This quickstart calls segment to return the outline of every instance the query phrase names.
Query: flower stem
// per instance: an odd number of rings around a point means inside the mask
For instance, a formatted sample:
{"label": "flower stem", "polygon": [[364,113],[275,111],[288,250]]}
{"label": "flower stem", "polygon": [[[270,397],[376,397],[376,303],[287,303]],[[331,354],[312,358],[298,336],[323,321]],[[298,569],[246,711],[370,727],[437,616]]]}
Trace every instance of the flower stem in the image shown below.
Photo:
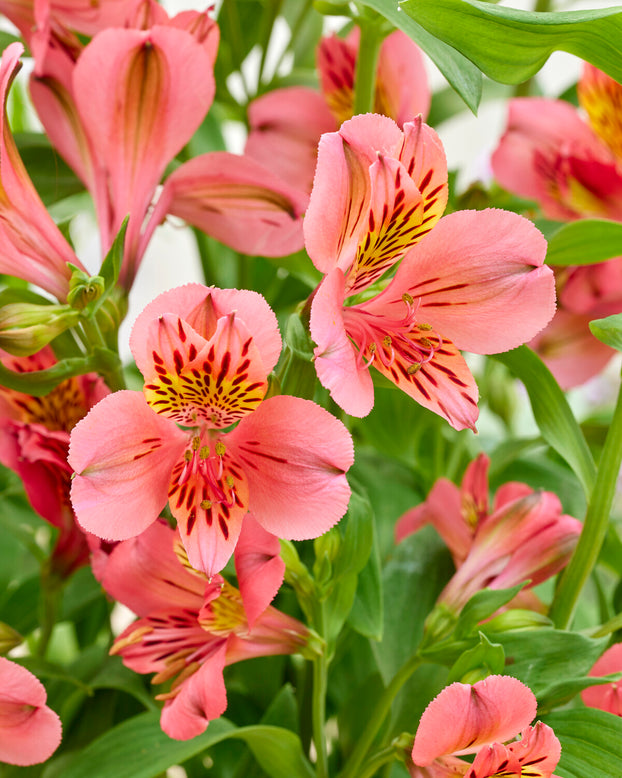
{"label": "flower stem", "polygon": [[360,41],[357,59],[354,88],[355,90],[353,108],[353,115],[368,113],[374,111],[376,80],[376,73],[378,58],[383,36],[374,20],[362,18],[358,22],[360,29]]}
{"label": "flower stem", "polygon": [[390,711],[393,702],[397,694],[423,661],[419,654],[415,652],[398,671],[385,689],[369,719],[367,725],[340,774],[340,778],[359,778],[371,774],[366,770],[361,773],[361,767],[368,752],[376,736]]}
{"label": "flower stem", "polygon": [[622,459],[622,387],[621,385],[611,424],[608,431],[601,456],[594,486],[591,492],[582,532],[570,562],[563,574],[552,605],[550,615],[557,629],[566,629],[571,621],[582,589],[596,563],[608,529],[610,512]]}
{"label": "flower stem", "polygon": [[372,756],[363,766],[359,774],[358,778],[372,778],[381,767],[394,761],[396,757],[396,752],[392,745],[381,750]]}
{"label": "flower stem", "polygon": [[[328,778],[328,759],[325,729],[325,710],[327,686],[328,663],[327,652],[325,649],[318,657],[313,660],[312,720],[313,740],[316,752],[316,778]],[[317,621],[316,628],[320,635],[325,635],[325,613],[323,603],[319,603],[317,610]]]}

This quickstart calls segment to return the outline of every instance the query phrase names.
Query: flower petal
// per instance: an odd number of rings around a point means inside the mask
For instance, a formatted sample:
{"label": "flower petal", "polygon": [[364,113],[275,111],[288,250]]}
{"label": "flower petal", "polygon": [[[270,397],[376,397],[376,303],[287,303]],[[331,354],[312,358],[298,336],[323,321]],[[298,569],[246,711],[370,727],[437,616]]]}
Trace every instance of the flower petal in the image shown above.
{"label": "flower petal", "polygon": [[[619,680],[610,684],[588,687],[581,692],[581,697],[585,705],[607,711],[618,716],[622,716],[622,691]],[[622,672],[622,643],[618,643],[609,647],[597,661],[590,671],[588,675],[597,677],[615,673]]]}
{"label": "flower petal", "polygon": [[167,492],[173,465],[178,461],[187,445],[188,435],[177,428],[173,422],[156,414],[149,408],[140,392],[122,391],[104,397],[72,431],[68,461],[76,473],[72,483],[71,496],[77,519],[83,528],[104,539],[123,540],[141,533],[157,518],[167,501]]}
{"label": "flower petal", "polygon": [[494,675],[472,685],[455,682],[447,687],[428,705],[421,718],[415,738],[412,757],[415,764],[425,766],[431,764],[435,758],[451,754],[456,755],[476,752],[482,746],[497,742],[503,742],[513,737],[530,723],[536,714],[537,701],[530,689],[513,677]]}
{"label": "flower petal", "polygon": [[561,755],[561,745],[552,728],[542,722],[538,722],[532,727],[527,727],[521,734],[521,740],[507,744],[508,751],[517,758],[522,770],[518,776],[524,776],[528,775],[536,778],[551,778],[553,771],[556,767]]}
{"label": "flower petal", "polygon": [[343,424],[313,402],[294,397],[281,395],[265,400],[256,412],[243,419],[226,438],[233,455],[243,466],[248,479],[251,511],[257,520],[268,532],[287,539],[305,539],[317,537],[335,524],[346,511],[351,491],[344,475],[353,462],[353,447],[350,435]]}

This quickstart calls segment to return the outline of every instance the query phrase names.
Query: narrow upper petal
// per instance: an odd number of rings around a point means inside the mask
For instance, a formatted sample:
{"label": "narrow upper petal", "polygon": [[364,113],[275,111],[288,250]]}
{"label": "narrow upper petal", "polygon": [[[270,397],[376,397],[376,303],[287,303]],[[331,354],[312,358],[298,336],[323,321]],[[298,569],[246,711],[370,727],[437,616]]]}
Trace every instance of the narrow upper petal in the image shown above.
{"label": "narrow upper petal", "polygon": [[306,191],[295,187],[249,156],[236,155],[225,152],[212,152],[197,157],[185,163],[167,178],[153,220],[157,223],[168,213],[181,218],[241,253],[272,257],[285,256],[301,249],[303,245],[302,218],[308,199]]}
{"label": "narrow upper petal", "polygon": [[25,766],[37,764],[46,761],[60,744],[62,731],[59,716],[46,705],[46,692],[42,683],[27,669],[3,657],[0,657],[0,761],[16,765]]}
{"label": "narrow upper petal", "polygon": [[555,311],[554,277],[551,269],[543,265],[547,244],[540,232],[526,219],[513,213],[492,209],[482,211],[459,211],[444,217],[424,239],[407,254],[388,288],[374,300],[374,306],[386,305],[386,314],[394,307],[396,317],[403,309],[402,294],[408,293],[414,300],[417,321],[429,324],[442,336],[450,340],[457,348],[484,354],[506,351],[528,341],[549,322]]}
{"label": "narrow upper petal", "polygon": [[517,758],[522,770],[519,776],[531,775],[535,778],[552,778],[553,771],[556,767],[561,755],[561,745],[552,728],[542,722],[537,722],[533,727],[529,726],[521,734],[521,740],[508,744],[508,749],[513,756]]}
{"label": "narrow upper petal", "polygon": [[72,483],[71,497],[77,518],[83,528],[104,539],[121,540],[140,534],[157,518],[166,504],[169,482],[174,464],[182,455],[188,440],[188,435],[177,428],[173,422],[156,414],[149,408],[140,392],[120,391],[108,396],[97,404],[72,432],[68,461],[76,473]]}
{"label": "narrow upper petal", "polygon": [[452,754],[457,755],[476,752],[480,747],[496,742],[507,741],[530,724],[536,713],[536,699],[530,689],[513,677],[494,675],[472,685],[455,682],[447,687],[428,705],[421,718],[415,738],[412,757],[415,764],[427,766],[438,757]]}
{"label": "narrow upper petal", "polygon": [[346,511],[351,491],[344,475],[353,462],[353,446],[351,437],[344,425],[315,403],[295,397],[281,395],[265,400],[257,411],[244,419],[227,437],[227,444],[244,468],[249,486],[249,507],[255,518],[269,532],[286,539],[304,539],[316,537],[331,528]]}

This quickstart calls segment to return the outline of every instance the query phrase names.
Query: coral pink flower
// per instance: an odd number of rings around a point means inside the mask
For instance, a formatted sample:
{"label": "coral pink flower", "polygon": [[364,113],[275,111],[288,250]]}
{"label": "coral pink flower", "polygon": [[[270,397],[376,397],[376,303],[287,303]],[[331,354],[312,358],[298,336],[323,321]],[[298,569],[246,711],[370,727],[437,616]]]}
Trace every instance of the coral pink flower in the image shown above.
{"label": "coral pink flower", "polygon": [[28,766],[46,761],[57,748],[61,740],[61,723],[58,715],[46,705],[47,694],[42,683],[25,668],[5,658],[0,657],[0,761],[21,766]]}
{"label": "coral pink flower", "polygon": [[332,526],[345,513],[350,493],[345,474],[353,460],[352,439],[343,425],[318,405],[295,397],[277,396],[262,401],[268,388],[267,378],[279,356],[281,345],[276,318],[262,296],[251,291],[223,290],[192,284],[162,294],[146,308],[135,322],[130,343],[136,362],[146,380],[144,392],[120,391],[102,400],[72,433],[69,462],[77,473],[72,486],[72,501],[81,525],[101,538],[122,540],[140,533],[156,519],[168,500],[192,565],[212,575],[222,569],[236,546],[243,518],[249,509],[264,528],[277,536],[292,539],[314,538]]}
{"label": "coral pink flower", "polygon": [[[109,393],[101,378],[91,374],[67,379],[45,396],[37,397],[0,387],[0,462],[18,474],[22,480],[28,498],[34,510],[59,531],[52,555],[52,567],[55,572],[64,577],[88,562],[89,549],[84,534],[76,523],[69,496],[72,471],[67,462],[70,431],[92,406]],[[50,347],[32,356],[16,358],[0,353],[2,364],[20,373],[48,368],[56,362]]]}
{"label": "coral pink flower", "polygon": [[161,719],[162,729],[175,739],[187,739],[200,734],[211,720],[220,716],[226,709],[226,692],[223,677],[223,666],[248,658],[297,652],[306,645],[309,634],[304,624],[268,605],[282,582],[284,565],[278,556],[279,541],[267,533],[249,516],[245,518],[240,543],[236,551],[236,565],[241,585],[241,593],[218,574],[208,581],[205,576],[189,567],[176,531],[158,520],[137,538],[119,543],[105,560],[99,559],[96,571],[106,591],[141,617],[115,640],[111,653],[119,654],[127,666],[139,673],[156,673],[153,684],[172,680],[171,690],[156,696],[165,702]]}
{"label": "coral pink flower", "polygon": [[[316,164],[318,143],[323,133],[337,131],[342,122],[352,117],[356,60],[359,46],[359,31],[356,27],[345,39],[333,35],[322,38],[317,49],[317,64],[322,94],[310,88],[298,86],[274,90],[252,101],[248,110],[250,132],[244,152],[263,166],[307,195],[311,192]],[[420,115],[427,117],[430,104],[430,93],[421,52],[414,42],[402,31],[395,31],[384,40],[379,53],[374,111],[394,119],[400,126]]]}
{"label": "coral pink flower", "polygon": [[444,479],[437,480],[424,504],[406,513],[399,521],[396,530],[398,542],[428,522],[433,525],[451,550],[457,570],[439,597],[440,608],[458,613],[472,595],[483,588],[504,589],[526,581],[533,587],[556,573],[565,566],[577,542],[582,526],[578,519],[562,514],[560,500],[551,492],[535,492],[525,484],[514,482],[505,483],[497,492],[490,512],[487,507],[487,478],[488,458],[482,455],[468,467],[461,489]]}
{"label": "coral pink flower", "polygon": [[[320,143],[317,172],[304,226],[306,248],[316,267],[326,275],[313,297],[310,320],[311,336],[316,343],[315,362],[318,377],[334,399],[350,415],[365,416],[373,406],[373,383],[368,369],[371,365],[421,404],[444,417],[456,428],[474,427],[477,416],[477,386],[458,348],[484,354],[508,350],[532,338],[551,318],[555,307],[553,274],[543,263],[547,243],[530,222],[514,214],[496,210],[455,212],[439,221],[447,201],[447,173],[445,156],[438,136],[420,120],[404,125],[404,133],[387,117],[370,114],[345,122],[338,133],[325,134]],[[401,264],[385,289],[374,297],[350,304],[347,298],[366,290],[401,259]]]}
{"label": "coral pink flower", "polygon": [[[414,741],[410,771],[413,778],[447,778],[466,775],[470,778],[492,778],[501,774],[510,778],[531,775],[535,778],[551,778],[561,752],[560,744],[550,727],[539,722],[535,727],[528,726],[536,714],[536,699],[531,690],[515,678],[508,676],[491,676],[472,685],[455,682],[447,687],[428,705],[421,718]],[[477,754],[472,764],[455,757],[470,753]],[[522,740],[503,745],[522,731]]]}
{"label": "coral pink flower", "polygon": [[[603,710],[618,716],[622,716],[622,691],[620,687],[620,681],[615,681],[610,684],[593,686],[583,690],[581,696],[585,705]],[[596,677],[622,672],[622,643],[617,643],[606,650],[591,669],[589,675]]]}
{"label": "coral pink flower", "polygon": [[6,109],[6,101],[9,88],[20,67],[19,57],[23,50],[21,44],[13,43],[4,50],[0,66],[0,98],[2,102],[2,126],[0,136],[0,273],[17,276],[38,286],[52,294],[62,301],[67,295],[71,273],[67,263],[72,263],[80,269],[84,269],[71,248],[47,212],[28,175],[18,152],[8,124]]}
{"label": "coral pink flower", "polygon": [[[518,98],[511,101],[507,129],[492,157],[493,170],[497,179],[506,189],[538,202],[547,217],[564,221],[585,217],[599,217],[622,221],[622,128],[618,108],[622,94],[622,86],[605,74],[586,63],[578,88],[580,103],[587,115],[587,123],[569,103],[541,98]],[[560,308],[553,322],[530,344],[540,355],[565,390],[577,386],[599,373],[615,352],[595,339],[587,325],[590,320],[622,311],[622,257],[587,267],[556,269]]]}

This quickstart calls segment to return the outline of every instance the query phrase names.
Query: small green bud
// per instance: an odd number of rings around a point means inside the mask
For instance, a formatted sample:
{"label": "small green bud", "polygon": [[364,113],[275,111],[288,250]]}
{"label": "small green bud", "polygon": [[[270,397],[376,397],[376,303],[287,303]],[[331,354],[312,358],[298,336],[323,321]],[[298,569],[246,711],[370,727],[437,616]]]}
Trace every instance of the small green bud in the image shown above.
{"label": "small green bud", "polygon": [[535,611],[524,609],[513,609],[502,612],[479,626],[479,630],[487,634],[492,634],[514,630],[530,629],[538,628],[551,627],[552,623],[548,617]]}
{"label": "small green bud", "polygon": [[73,308],[79,311],[83,309],[92,302],[100,298],[105,290],[105,280],[100,276],[90,276],[75,266],[70,265],[73,271],[69,284],[69,292],[67,296],[68,304]]}
{"label": "small green bud", "polygon": [[0,308],[0,347],[11,354],[18,356],[29,356],[39,351],[56,337],[77,323],[80,313],[66,305],[44,305],[20,302],[6,304]]}

